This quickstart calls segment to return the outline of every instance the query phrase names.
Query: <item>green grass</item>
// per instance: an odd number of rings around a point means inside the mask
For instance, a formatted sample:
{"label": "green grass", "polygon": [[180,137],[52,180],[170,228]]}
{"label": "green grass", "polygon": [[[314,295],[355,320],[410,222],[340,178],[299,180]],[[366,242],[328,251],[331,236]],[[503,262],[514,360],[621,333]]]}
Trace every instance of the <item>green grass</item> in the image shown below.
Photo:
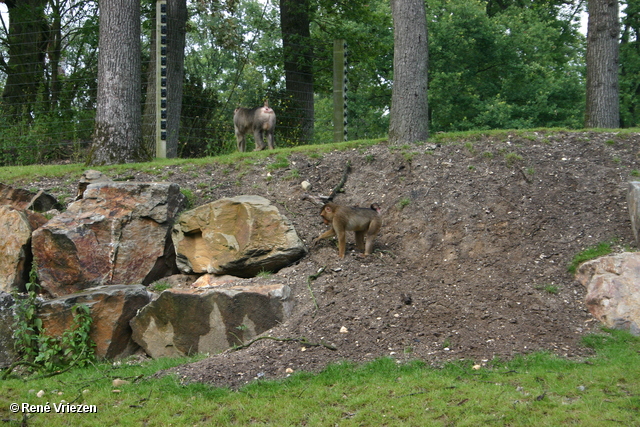
{"label": "green grass", "polygon": [[[519,357],[507,363],[494,361],[479,365],[464,360],[435,369],[418,362],[399,363],[391,359],[381,359],[365,365],[343,364],[332,365],[319,374],[297,373],[285,380],[253,382],[237,392],[196,383],[184,383],[178,375],[157,379],[149,376],[158,370],[184,363],[189,359],[161,359],[137,365],[103,363],[89,368],[77,369],[51,378],[27,379],[10,378],[0,383],[0,416],[7,425],[19,426],[23,416],[9,411],[10,403],[58,404],[63,400],[69,403],[95,405],[98,414],[31,414],[28,420],[28,426],[73,426],[114,425],[240,426],[249,425],[291,426],[309,425],[314,426],[415,426],[434,425],[477,426],[481,425],[532,426],[578,425],[583,426],[638,425],[640,406],[640,369],[632,369],[640,364],[640,339],[618,330],[585,337],[585,345],[594,349],[597,355],[587,360],[573,361],[542,353]],[[111,382],[117,377],[131,383],[114,387]],[[40,389],[46,394],[41,398],[35,395]]]}
{"label": "green grass", "polygon": [[571,263],[568,265],[567,269],[570,273],[575,274],[579,265],[587,261],[603,256],[610,254],[612,251],[612,242],[602,242],[594,246],[589,247],[574,256]]}
{"label": "green grass", "polygon": [[224,166],[237,166],[238,164],[253,165],[262,163],[261,161],[276,155],[276,160],[271,167],[276,169],[288,166],[287,158],[290,154],[302,152],[313,158],[319,158],[324,153],[335,150],[339,151],[364,148],[382,143],[384,139],[373,139],[369,140],[360,140],[314,145],[306,145],[289,148],[277,148],[273,150],[265,150],[257,152],[235,152],[224,155],[194,159],[157,159],[150,162],[103,166],[87,166],[82,163],[59,165],[44,165],[10,166],[0,167],[0,182],[10,184],[16,181],[36,177],[66,177],[73,182],[77,182],[83,172],[88,169],[98,170],[109,176],[120,174],[129,174],[133,171],[140,171],[152,174],[159,174],[164,173],[163,168],[177,165],[182,166],[182,171],[192,171],[197,174],[200,166],[214,163]]}

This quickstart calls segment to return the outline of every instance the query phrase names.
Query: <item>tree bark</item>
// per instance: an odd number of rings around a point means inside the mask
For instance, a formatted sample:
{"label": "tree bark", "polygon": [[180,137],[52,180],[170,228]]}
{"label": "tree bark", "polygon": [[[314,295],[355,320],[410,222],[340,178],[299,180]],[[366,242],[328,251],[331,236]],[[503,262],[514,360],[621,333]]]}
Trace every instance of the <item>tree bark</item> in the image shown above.
{"label": "tree bark", "polygon": [[141,55],[140,32],[140,0],[99,0],[99,44],[97,100],[93,145],[88,161],[89,164],[110,164],[134,162],[148,160],[149,156],[143,153],[141,129]]}
{"label": "tree bark", "polygon": [[391,0],[391,6],[394,24],[394,73],[392,93],[389,139],[390,144],[399,144],[425,141],[428,136],[428,104],[427,97],[428,63],[427,31],[425,6],[423,0]]}
{"label": "tree bark", "polygon": [[286,91],[293,101],[293,107],[301,112],[301,140],[308,143],[313,140],[314,114],[314,87],[313,64],[313,50],[310,40],[310,11],[309,0],[280,0],[281,27],[283,42]]}
{"label": "tree bark", "polygon": [[587,53],[586,60],[587,64],[586,95],[585,128],[617,128],[620,124],[619,99],[619,40],[620,26],[618,18],[618,0],[588,0]]}

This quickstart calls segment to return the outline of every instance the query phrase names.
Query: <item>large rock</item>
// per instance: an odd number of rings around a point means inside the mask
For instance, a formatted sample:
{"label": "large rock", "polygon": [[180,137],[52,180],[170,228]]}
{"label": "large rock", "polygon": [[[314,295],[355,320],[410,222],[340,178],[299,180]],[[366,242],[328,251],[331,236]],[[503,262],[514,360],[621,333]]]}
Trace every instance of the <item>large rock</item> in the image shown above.
{"label": "large rock", "polygon": [[183,205],[184,197],[176,184],[164,183],[106,183],[89,184],[81,199],[69,205],[67,211],[55,217],[33,234],[32,246],[34,255],[38,263],[38,274],[43,288],[55,297],[102,285],[139,284],[146,285],[162,277],[176,272],[175,255],[169,235],[176,215]]}
{"label": "large rock", "polygon": [[13,337],[13,331],[12,326],[14,322],[14,300],[10,293],[0,291],[0,368],[6,367],[10,365],[19,357],[14,347],[15,341]]}
{"label": "large rock", "polygon": [[227,288],[207,289],[166,290],[160,294],[159,298],[143,308],[131,322],[134,340],[152,357],[172,357],[202,353],[216,353],[249,340],[280,323],[290,315],[291,307],[290,289],[287,285],[273,284],[269,285],[233,286]]}
{"label": "large rock", "polygon": [[59,337],[73,325],[73,307],[77,304],[83,304],[88,306],[93,320],[90,336],[96,345],[96,355],[100,358],[106,358],[111,359],[125,357],[136,351],[139,347],[132,339],[132,332],[129,323],[139,309],[148,304],[151,298],[145,286],[139,285],[119,285],[114,286],[101,286],[79,293],[58,298],[44,302],[38,310],[38,316],[42,321],[47,335]]}
{"label": "large rock", "polygon": [[48,222],[42,214],[30,211],[16,209],[9,205],[0,205],[0,241],[0,291],[24,290],[24,284],[27,282],[32,260],[31,245],[32,231]]}
{"label": "large rock", "polygon": [[586,304],[592,315],[609,328],[628,330],[635,335],[640,335],[640,252],[611,255],[585,262],[578,268],[577,279],[587,288]]}
{"label": "large rock", "polygon": [[22,210],[28,209],[40,212],[45,212],[54,209],[61,209],[62,205],[52,196],[41,190],[35,193],[22,189],[17,189],[0,183],[0,205],[10,205],[17,209]]}
{"label": "large rock", "polygon": [[276,271],[294,262],[306,254],[306,249],[289,220],[278,212],[277,208],[266,199],[259,196],[240,196],[232,198],[222,199],[181,214],[173,229],[172,237],[176,250],[178,267],[185,273],[198,273],[229,274],[241,277],[251,277],[262,271]]}
{"label": "large rock", "polygon": [[636,181],[628,182],[627,197],[628,207],[630,215],[631,223],[633,232],[636,239],[636,243],[640,243],[639,237],[640,227],[640,182]]}

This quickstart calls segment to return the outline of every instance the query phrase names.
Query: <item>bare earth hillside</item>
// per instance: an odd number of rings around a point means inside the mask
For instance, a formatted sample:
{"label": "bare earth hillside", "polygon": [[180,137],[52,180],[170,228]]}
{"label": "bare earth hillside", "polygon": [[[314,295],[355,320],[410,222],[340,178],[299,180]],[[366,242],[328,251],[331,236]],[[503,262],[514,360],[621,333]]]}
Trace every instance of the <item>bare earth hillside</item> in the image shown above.
{"label": "bare earth hillside", "polygon": [[[340,179],[347,160],[353,167],[337,203],[366,206],[376,201],[383,206],[384,223],[372,256],[365,257],[353,252],[353,235],[349,236],[347,257],[340,261],[335,242],[327,239],[316,246],[298,263],[259,281],[288,283],[296,300],[292,318],[265,334],[293,341],[261,340],[244,349],[214,355],[202,361],[174,369],[183,380],[235,387],[257,378],[282,378],[292,371],[316,371],[335,361],[363,362],[388,355],[399,360],[420,359],[436,365],[448,360],[466,359],[478,363],[544,349],[565,357],[583,357],[589,352],[580,345],[580,337],[599,326],[584,307],[585,290],[566,269],[574,255],[589,246],[616,239],[618,247],[635,247],[626,201],[626,182],[639,173],[640,135],[593,132],[530,133],[449,143],[394,147],[381,144],[368,148],[324,153],[317,156],[294,154],[289,157],[289,167],[271,168],[276,156],[253,163],[245,162],[232,166],[171,166],[131,177],[141,181],[173,181],[194,194],[194,206],[239,194],[258,194],[270,199],[293,223],[300,237],[310,246],[312,239],[325,230],[316,205],[301,199],[303,179],[313,183],[312,194],[328,194]],[[48,180],[14,185],[73,194],[77,179]],[[309,278],[324,269],[315,280]]]}

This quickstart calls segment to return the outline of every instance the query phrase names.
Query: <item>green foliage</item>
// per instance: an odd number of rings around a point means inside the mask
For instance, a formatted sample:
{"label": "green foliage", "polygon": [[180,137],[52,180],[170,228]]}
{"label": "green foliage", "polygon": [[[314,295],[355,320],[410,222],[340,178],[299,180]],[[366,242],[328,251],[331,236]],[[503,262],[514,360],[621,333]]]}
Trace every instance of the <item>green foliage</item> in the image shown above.
{"label": "green foliage", "polygon": [[505,158],[506,162],[509,167],[513,166],[516,162],[524,160],[522,156],[518,154],[513,152],[510,152],[505,154]]}
{"label": "green foliage", "polygon": [[403,209],[411,203],[410,199],[405,197],[405,198],[400,199],[400,200],[397,205],[399,207],[397,208],[401,210]]}
{"label": "green foliage", "polygon": [[574,27],[552,13],[558,12],[543,8],[510,7],[491,16],[486,14],[486,2],[477,0],[429,0],[430,74],[429,90],[431,115],[430,130],[435,131],[504,128],[528,128],[540,126],[555,126],[582,127],[584,96],[583,71],[581,66],[583,39]]}
{"label": "green foliage", "polygon": [[640,5],[637,0],[629,0],[620,3],[626,3],[626,8],[624,8],[624,13],[621,17],[621,28],[620,49],[619,53],[620,59],[619,87],[620,89],[620,118],[622,127],[636,127],[640,126]]}
{"label": "green foliage", "polygon": [[575,274],[578,267],[581,263],[603,256],[610,254],[612,251],[612,242],[602,242],[597,245],[587,248],[574,256],[571,263],[569,264],[567,268],[570,273]]}
{"label": "green foliage", "polygon": [[536,286],[536,289],[542,290],[550,294],[551,294],[555,295],[559,293],[560,289],[561,288],[557,285],[551,284],[544,284],[546,285],[542,285]]}
{"label": "green foliage", "polygon": [[298,169],[291,169],[288,173],[284,178],[286,180],[292,180],[299,179],[300,177],[300,173]]}
{"label": "green foliage", "polygon": [[41,319],[37,317],[37,294],[39,287],[34,263],[30,272],[30,279],[26,286],[26,296],[22,298],[16,294],[16,307],[14,313],[14,334],[16,350],[28,367],[50,372],[75,366],[83,367],[95,360],[94,344],[90,336],[92,322],[89,307],[85,305],[76,305],[72,307],[73,321],[72,326],[59,337],[53,337],[46,334]]}
{"label": "green foliage", "polygon": [[261,270],[256,276],[256,277],[266,279],[273,277],[273,272],[265,270]]}
{"label": "green foliage", "polygon": [[273,162],[267,166],[267,169],[271,171],[275,171],[274,170],[287,168],[290,164],[286,154],[277,154]]}
{"label": "green foliage", "polygon": [[166,282],[160,281],[155,283],[154,283],[151,288],[151,290],[157,292],[161,292],[168,289],[172,288],[171,284],[170,284]]}
{"label": "green foliage", "polygon": [[15,348],[23,357],[26,361],[33,361],[38,354],[38,334],[42,326],[42,321],[37,316],[37,291],[39,287],[36,282],[37,281],[35,264],[33,264],[29,276],[30,280],[26,285],[26,294],[24,298],[15,294],[15,303],[13,330],[14,330]]}
{"label": "green foliage", "polygon": [[185,203],[186,207],[184,208],[189,209],[194,206],[194,202],[195,196],[192,190],[191,190],[187,188],[181,188],[181,192],[185,198],[186,202]]}

